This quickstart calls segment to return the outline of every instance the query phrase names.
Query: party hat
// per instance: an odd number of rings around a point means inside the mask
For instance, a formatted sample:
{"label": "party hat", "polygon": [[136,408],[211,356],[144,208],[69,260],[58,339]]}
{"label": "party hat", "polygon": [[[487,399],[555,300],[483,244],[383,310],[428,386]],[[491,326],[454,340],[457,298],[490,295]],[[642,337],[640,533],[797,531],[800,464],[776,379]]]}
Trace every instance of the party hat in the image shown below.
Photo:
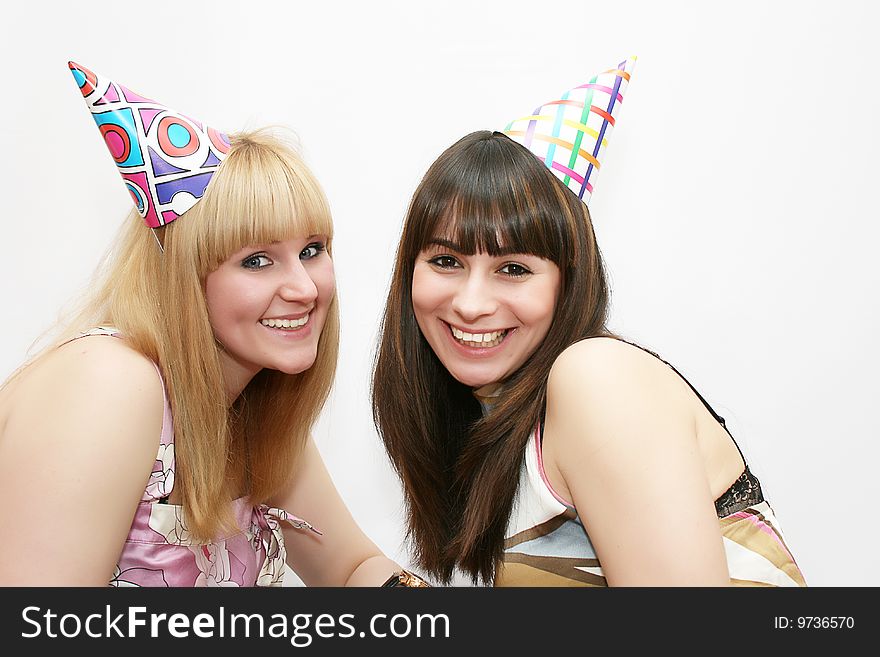
{"label": "party hat", "polygon": [[200,122],[134,92],[73,62],[69,62],[69,67],[141,216],[149,227],[155,228],[172,222],[189,209],[202,197],[208,184],[231,147],[228,136]]}
{"label": "party hat", "polygon": [[502,132],[527,148],[585,203],[589,203],[596,178],[636,60],[634,56],[622,62],[615,68],[596,75],[588,82],[566,92],[558,99],[545,103],[528,115],[510,122]]}

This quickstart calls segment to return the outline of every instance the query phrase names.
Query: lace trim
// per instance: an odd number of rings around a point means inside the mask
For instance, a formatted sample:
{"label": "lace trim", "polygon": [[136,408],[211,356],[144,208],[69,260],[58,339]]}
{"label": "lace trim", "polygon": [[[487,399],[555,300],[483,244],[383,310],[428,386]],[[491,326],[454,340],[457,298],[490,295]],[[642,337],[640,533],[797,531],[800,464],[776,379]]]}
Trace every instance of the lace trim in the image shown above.
{"label": "lace trim", "polygon": [[720,519],[764,501],[760,483],[746,465],[743,473],[730,487],[730,488],[715,501],[716,514]]}

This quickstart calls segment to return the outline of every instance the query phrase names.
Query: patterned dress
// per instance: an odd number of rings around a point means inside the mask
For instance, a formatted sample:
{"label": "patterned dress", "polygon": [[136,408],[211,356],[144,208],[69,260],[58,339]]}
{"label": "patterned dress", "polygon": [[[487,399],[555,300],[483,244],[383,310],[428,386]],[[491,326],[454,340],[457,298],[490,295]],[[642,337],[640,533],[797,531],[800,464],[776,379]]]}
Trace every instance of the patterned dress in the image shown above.
{"label": "patterned dress", "polygon": [[[164,415],[156,460],[110,582],[111,586],[122,587],[137,586],[180,587],[209,586],[282,586],[284,578],[286,554],[281,527],[282,520],[299,529],[316,530],[308,523],[282,510],[264,505],[253,505],[245,496],[232,502],[234,515],[238,529],[208,542],[199,542],[192,537],[187,529],[182,507],[167,503],[175,484],[174,431],[168,398],[164,395]],[[77,336],[102,335],[120,337],[113,328],[97,328]]]}
{"label": "patterned dress", "polygon": [[[537,427],[528,441],[516,498],[505,536],[503,564],[496,573],[494,586],[607,586],[600,562],[576,509],[553,490],[545,474],[541,455],[542,427]],[[788,548],[773,510],[763,496],[759,482],[746,465],[743,474],[715,503],[732,586],[806,586],[805,580]],[[705,406],[725,429],[724,421],[691,386]]]}

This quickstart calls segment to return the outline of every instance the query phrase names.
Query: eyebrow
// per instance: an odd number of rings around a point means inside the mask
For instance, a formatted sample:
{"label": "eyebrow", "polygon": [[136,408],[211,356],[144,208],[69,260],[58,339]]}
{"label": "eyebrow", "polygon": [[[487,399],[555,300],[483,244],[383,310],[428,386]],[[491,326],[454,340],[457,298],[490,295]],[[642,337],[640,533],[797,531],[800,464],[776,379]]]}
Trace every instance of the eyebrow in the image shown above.
{"label": "eyebrow", "polygon": [[[447,248],[458,253],[464,254],[465,250],[458,244],[452,241],[441,238],[434,238],[428,241],[428,245],[435,245]],[[511,247],[502,247],[497,250],[497,256],[504,256],[516,253],[523,253],[520,251]]]}

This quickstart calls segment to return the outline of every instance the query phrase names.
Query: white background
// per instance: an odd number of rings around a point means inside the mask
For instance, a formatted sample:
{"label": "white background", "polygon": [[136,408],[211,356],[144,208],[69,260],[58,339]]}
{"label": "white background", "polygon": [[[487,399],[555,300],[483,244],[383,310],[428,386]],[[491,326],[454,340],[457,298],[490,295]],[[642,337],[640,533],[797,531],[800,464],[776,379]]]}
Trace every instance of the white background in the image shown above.
{"label": "white background", "polygon": [[729,423],[775,510],[810,585],[880,586],[874,562],[878,533],[876,518],[878,351],[877,183],[880,116],[878,14],[873,2],[378,2],[213,2],[92,3],[9,3],[3,11],[0,44],[4,72],[0,107],[2,220],[0,378],[18,366],[33,339],[54,323],[60,309],[80,292],[131,203],[67,68],[68,58],[227,132],[274,122],[294,127],[306,158],[327,190],[336,221],[335,255],[342,314],[342,346],[337,385],[315,434],[330,470],[356,518],[384,551],[406,563],[399,488],[370,421],[368,386],[377,328],[405,206],[423,171],[444,148],[471,130],[499,127],[632,54],[639,57],[590,205],[613,287],[612,329],[659,352],[691,379]]}

